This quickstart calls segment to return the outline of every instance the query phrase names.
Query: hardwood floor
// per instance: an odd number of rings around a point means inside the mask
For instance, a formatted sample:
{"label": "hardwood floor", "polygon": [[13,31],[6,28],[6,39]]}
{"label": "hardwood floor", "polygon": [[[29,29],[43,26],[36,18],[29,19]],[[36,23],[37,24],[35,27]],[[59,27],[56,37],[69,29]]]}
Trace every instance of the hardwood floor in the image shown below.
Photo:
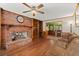
{"label": "hardwood floor", "polygon": [[[48,39],[40,39],[39,40],[37,39],[37,41],[33,41],[33,42],[31,42],[28,44],[22,47],[13,50],[0,50],[0,55],[2,55],[2,56],[72,56],[72,55],[79,55],[79,52],[75,50],[78,50],[78,48],[77,48],[78,46],[77,46],[79,44],[75,45],[76,47],[73,46],[73,44],[76,44],[75,42],[72,42],[71,45],[68,46],[68,48],[65,49],[65,48],[62,47],[63,46],[63,44],[62,45],[58,45],[58,42],[57,39],[59,39],[59,37],[52,37],[52,36],[49,36],[49,38]],[[72,46],[71,46],[72,45]]]}
{"label": "hardwood floor", "polygon": [[27,45],[17,49],[10,51],[5,50],[7,51],[3,51],[4,56],[5,55],[12,56],[46,56],[47,55],[48,57],[49,53],[50,49],[49,50],[50,46],[50,41],[48,40],[43,39],[39,39],[39,40],[35,42],[31,42]]}

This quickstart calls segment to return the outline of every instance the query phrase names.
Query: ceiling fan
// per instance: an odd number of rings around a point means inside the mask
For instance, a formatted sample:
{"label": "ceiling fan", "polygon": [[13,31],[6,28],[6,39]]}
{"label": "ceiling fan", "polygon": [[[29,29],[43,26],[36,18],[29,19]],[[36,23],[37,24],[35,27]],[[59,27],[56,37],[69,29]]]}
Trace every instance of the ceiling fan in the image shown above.
{"label": "ceiling fan", "polygon": [[42,4],[37,5],[39,6],[31,6],[26,3],[21,3],[26,6],[31,10],[23,11],[23,13],[33,12],[32,13],[34,17],[36,14],[37,13],[44,14],[46,13],[40,10],[40,9],[44,7],[44,5]]}

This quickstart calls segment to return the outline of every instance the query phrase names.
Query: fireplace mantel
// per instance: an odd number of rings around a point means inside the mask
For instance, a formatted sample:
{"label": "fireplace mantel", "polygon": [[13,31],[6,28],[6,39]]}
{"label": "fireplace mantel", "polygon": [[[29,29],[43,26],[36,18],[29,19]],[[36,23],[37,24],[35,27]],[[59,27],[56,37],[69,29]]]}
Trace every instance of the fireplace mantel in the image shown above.
{"label": "fireplace mantel", "polygon": [[1,26],[5,26],[14,27],[27,27],[32,28],[32,26],[21,25],[17,25],[9,24],[1,24]]}

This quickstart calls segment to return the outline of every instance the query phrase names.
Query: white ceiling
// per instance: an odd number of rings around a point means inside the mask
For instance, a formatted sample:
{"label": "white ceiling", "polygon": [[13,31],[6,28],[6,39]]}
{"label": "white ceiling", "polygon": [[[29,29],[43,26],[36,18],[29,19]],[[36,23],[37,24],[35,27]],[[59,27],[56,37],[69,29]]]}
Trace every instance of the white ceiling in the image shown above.
{"label": "white ceiling", "polygon": [[[0,3],[0,7],[6,10],[10,11],[23,15],[33,18],[39,19],[40,20],[44,20],[42,21],[47,20],[63,17],[65,16],[69,16],[73,14],[74,9],[76,5],[75,3],[42,3],[44,4],[44,8],[43,9],[45,12],[45,14],[40,14],[38,13],[34,18],[30,12],[28,13],[22,13],[22,12],[30,9],[24,5],[20,3]],[[29,3],[29,5],[38,5],[38,3],[31,3],[33,4]]]}

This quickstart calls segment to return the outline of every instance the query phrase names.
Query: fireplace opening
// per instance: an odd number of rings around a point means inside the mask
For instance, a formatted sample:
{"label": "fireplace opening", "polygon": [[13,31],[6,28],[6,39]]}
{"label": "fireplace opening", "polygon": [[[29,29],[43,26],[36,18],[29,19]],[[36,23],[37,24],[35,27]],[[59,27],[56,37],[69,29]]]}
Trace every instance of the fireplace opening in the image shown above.
{"label": "fireplace opening", "polygon": [[27,32],[13,32],[12,31],[11,36],[12,41],[14,41],[22,39],[26,39],[28,36]]}
{"label": "fireplace opening", "polygon": [[16,39],[16,37],[12,38],[12,41],[15,41]]}

